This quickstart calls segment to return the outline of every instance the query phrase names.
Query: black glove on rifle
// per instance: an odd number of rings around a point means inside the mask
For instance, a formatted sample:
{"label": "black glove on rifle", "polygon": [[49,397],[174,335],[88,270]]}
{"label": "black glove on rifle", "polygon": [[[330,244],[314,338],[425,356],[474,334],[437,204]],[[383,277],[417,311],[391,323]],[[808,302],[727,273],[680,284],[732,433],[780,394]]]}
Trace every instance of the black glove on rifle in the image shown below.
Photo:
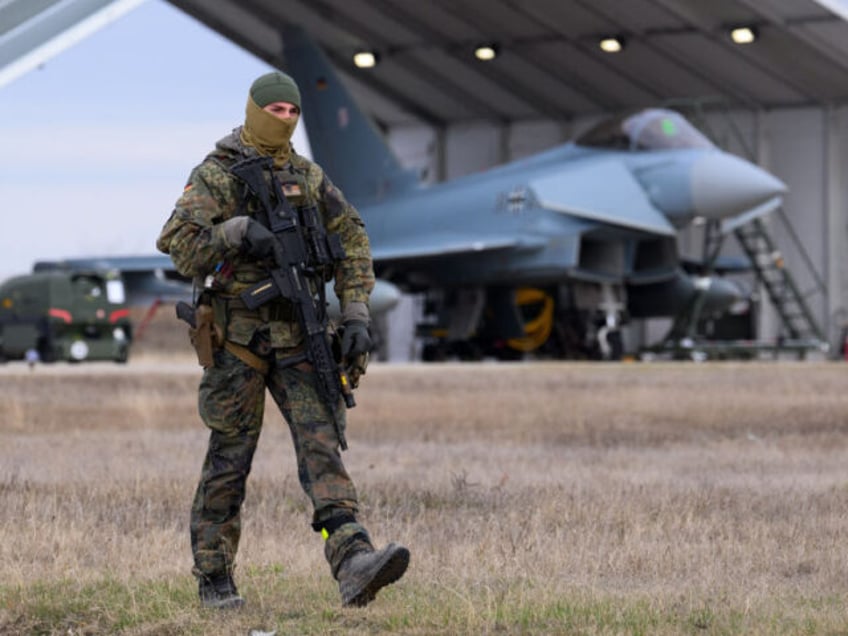
{"label": "black glove on rifle", "polygon": [[282,265],[284,261],[282,249],[278,241],[272,232],[260,223],[251,218],[248,221],[242,243],[244,252],[259,259],[274,259],[278,265]]}

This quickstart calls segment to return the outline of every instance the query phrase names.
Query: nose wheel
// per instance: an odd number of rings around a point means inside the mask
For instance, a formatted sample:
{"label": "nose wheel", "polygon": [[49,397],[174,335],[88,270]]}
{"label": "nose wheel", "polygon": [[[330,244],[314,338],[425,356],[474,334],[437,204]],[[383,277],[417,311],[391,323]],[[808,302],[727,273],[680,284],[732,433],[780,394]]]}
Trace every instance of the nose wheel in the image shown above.
{"label": "nose wheel", "polygon": [[624,356],[622,332],[617,328],[603,326],[598,330],[597,337],[597,344],[599,353],[602,360],[619,360]]}

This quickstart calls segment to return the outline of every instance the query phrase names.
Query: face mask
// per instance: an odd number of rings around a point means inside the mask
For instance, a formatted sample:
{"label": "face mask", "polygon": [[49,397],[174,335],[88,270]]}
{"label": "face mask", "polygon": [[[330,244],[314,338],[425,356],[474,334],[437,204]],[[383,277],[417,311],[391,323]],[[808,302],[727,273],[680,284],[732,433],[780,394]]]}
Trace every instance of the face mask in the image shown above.
{"label": "face mask", "polygon": [[287,162],[291,154],[291,139],[299,118],[281,119],[261,109],[250,96],[247,103],[245,124],[242,129],[241,136],[242,142],[257,149],[260,154],[274,157],[274,164],[279,167]]}

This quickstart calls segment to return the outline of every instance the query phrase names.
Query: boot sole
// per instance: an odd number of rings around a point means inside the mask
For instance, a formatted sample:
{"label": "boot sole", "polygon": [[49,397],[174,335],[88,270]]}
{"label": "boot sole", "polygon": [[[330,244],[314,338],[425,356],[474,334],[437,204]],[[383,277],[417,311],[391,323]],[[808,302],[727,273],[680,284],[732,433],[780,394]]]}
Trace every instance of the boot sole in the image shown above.
{"label": "boot sole", "polygon": [[203,607],[210,609],[225,610],[240,609],[246,604],[243,598],[237,596],[231,598],[216,600],[206,600],[202,601]]}
{"label": "boot sole", "polygon": [[407,548],[401,547],[387,555],[385,562],[378,565],[377,571],[372,579],[359,594],[344,603],[345,606],[356,607],[364,607],[375,599],[377,592],[382,588],[393,583],[402,577],[408,566],[411,554]]}

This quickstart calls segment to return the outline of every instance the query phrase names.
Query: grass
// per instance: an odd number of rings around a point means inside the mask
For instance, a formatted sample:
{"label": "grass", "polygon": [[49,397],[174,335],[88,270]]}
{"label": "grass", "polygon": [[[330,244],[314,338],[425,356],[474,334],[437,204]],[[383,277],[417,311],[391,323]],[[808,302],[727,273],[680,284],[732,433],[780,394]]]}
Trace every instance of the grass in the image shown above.
{"label": "grass", "polygon": [[614,595],[574,588],[553,591],[531,580],[500,581],[468,587],[449,582],[410,585],[381,591],[380,602],[363,611],[338,608],[335,597],[316,577],[286,577],[268,567],[243,573],[242,592],[251,600],[249,607],[239,612],[225,614],[196,607],[194,580],[184,574],[171,581],[122,582],[107,578],[81,586],[71,579],[4,591],[4,602],[14,607],[15,617],[3,623],[4,634],[247,634],[252,629],[289,634],[343,634],[366,633],[448,634],[520,633],[535,634],[800,634],[845,633],[840,621],[844,613],[844,599],[834,598],[809,604],[798,598],[774,598],[775,606],[741,608],[728,598],[686,597],[663,599],[633,593]]}
{"label": "grass", "polygon": [[253,629],[280,634],[847,634],[848,527],[846,523],[848,408],[843,366],[835,363],[659,364],[372,365],[348,417],[350,449],[343,457],[361,492],[362,516],[378,545],[394,539],[411,547],[410,572],[366,609],[343,609],[323,556],[320,538],[309,530],[309,505],[298,484],[289,435],[280,417],[270,407],[248,491],[236,578],[248,604],[243,611],[223,615],[198,608],[187,535],[188,511],[207,438],[195,412],[198,372],[192,364],[152,357],[121,366],[0,367],[0,634],[247,634]]}

